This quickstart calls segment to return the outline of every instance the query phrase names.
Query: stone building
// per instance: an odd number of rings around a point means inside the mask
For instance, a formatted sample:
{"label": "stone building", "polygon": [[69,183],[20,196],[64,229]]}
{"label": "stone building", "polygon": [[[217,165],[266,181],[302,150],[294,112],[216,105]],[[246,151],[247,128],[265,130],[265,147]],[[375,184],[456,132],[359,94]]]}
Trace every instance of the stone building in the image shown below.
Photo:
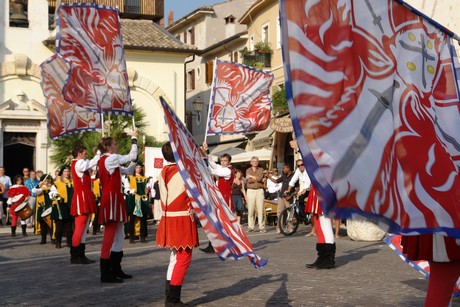
{"label": "stone building", "polygon": [[[49,161],[52,143],[48,136],[45,104],[40,85],[40,75],[39,64],[55,53],[53,38],[56,34],[49,14],[55,2],[43,0],[21,1],[0,1],[0,74],[0,165],[6,165],[8,175],[13,176],[24,167],[52,172],[54,168]],[[121,24],[130,85],[133,102],[147,113],[148,133],[161,141],[166,139],[164,121],[158,97],[162,94],[182,119],[185,112],[184,105],[185,96],[184,89],[184,59],[194,53],[197,48],[180,42],[151,20],[159,20],[158,17],[147,16],[150,20],[142,20],[143,15],[134,14],[138,20],[122,19]],[[18,19],[16,8],[18,3],[23,5],[23,10],[27,12]]]}

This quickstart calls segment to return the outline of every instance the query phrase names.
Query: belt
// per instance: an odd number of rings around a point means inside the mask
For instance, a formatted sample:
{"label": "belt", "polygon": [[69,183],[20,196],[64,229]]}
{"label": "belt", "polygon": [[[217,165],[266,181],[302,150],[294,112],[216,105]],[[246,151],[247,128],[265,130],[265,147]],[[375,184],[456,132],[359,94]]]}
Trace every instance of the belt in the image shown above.
{"label": "belt", "polygon": [[263,189],[264,188],[247,188],[253,190]]}
{"label": "belt", "polygon": [[163,217],[164,216],[171,217],[190,216],[194,212],[186,210],[188,211],[182,211],[162,212]]}

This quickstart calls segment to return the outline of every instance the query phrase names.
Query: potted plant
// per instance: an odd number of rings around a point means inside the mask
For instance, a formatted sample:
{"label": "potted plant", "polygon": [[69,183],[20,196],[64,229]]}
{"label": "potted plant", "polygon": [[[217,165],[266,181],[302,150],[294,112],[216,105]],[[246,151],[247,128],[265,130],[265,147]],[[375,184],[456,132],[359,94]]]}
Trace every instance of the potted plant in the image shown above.
{"label": "potted plant", "polygon": [[254,46],[254,49],[257,50],[258,53],[265,54],[271,54],[272,52],[272,50],[269,42],[262,41],[258,41]]}

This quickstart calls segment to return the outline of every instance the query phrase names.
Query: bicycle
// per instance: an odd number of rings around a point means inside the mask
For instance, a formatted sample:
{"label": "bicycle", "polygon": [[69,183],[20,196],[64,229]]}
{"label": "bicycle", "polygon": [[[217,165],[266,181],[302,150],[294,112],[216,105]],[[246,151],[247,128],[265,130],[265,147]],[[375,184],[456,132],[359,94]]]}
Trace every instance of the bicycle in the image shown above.
{"label": "bicycle", "polygon": [[279,228],[282,234],[286,236],[291,236],[296,232],[298,227],[301,222],[307,225],[311,223],[311,214],[309,213],[302,212],[301,208],[298,201],[298,197],[295,193],[293,196],[293,202],[291,206],[284,209],[281,214],[279,220]]}

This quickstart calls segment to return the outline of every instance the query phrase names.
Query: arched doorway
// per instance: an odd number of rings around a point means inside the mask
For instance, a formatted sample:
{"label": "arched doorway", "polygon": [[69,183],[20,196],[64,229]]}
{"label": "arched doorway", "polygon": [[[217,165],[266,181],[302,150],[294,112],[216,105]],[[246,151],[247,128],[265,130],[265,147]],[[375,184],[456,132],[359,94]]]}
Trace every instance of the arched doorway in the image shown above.
{"label": "arched doorway", "polygon": [[23,167],[27,167],[30,169],[35,169],[35,143],[36,133],[8,132],[4,132],[4,149],[3,147],[4,155],[4,166],[6,169],[6,174],[12,178],[18,174],[22,174]]}

